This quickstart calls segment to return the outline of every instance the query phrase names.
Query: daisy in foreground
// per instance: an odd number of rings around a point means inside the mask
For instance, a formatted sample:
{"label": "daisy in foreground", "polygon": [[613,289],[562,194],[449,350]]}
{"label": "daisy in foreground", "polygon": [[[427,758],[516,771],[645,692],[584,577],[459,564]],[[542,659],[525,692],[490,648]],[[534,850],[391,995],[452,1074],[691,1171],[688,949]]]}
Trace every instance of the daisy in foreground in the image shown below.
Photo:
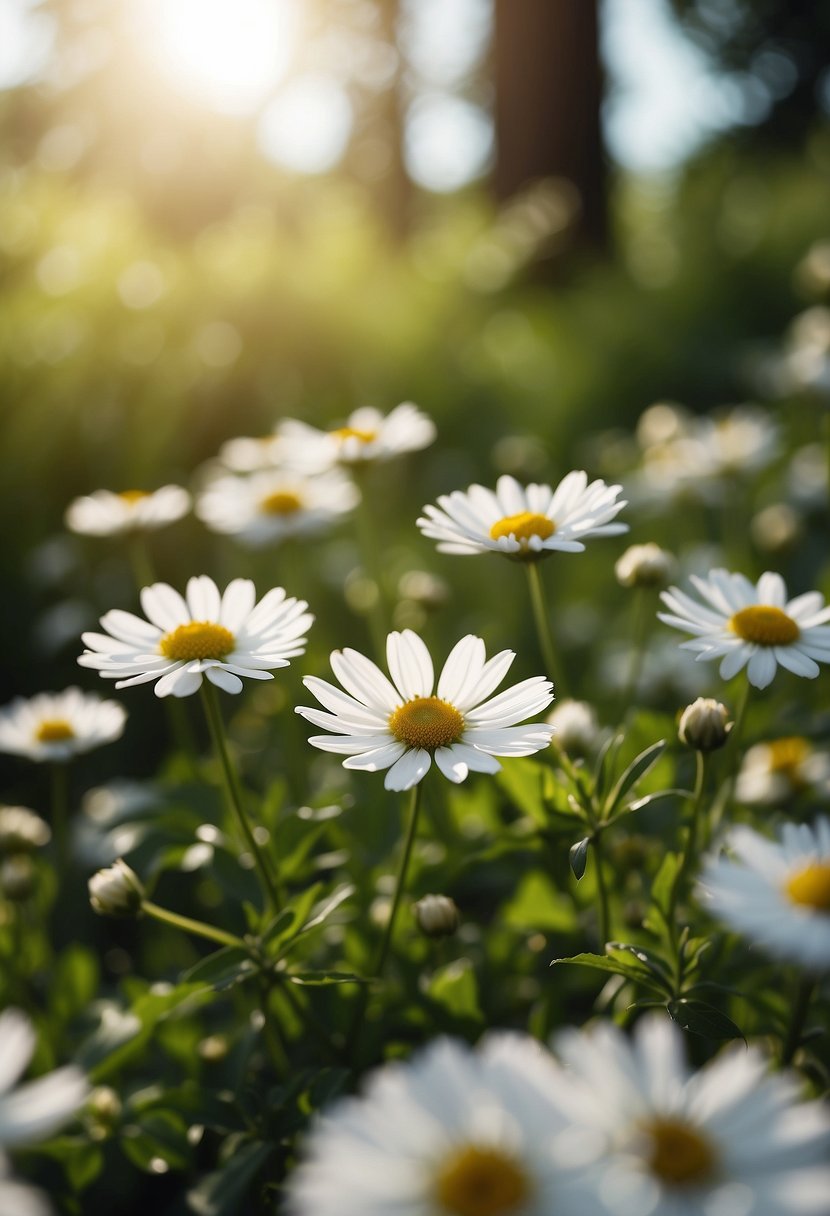
{"label": "daisy in foreground", "polygon": [[566,1136],[567,1122],[551,1095],[557,1090],[557,1070],[548,1052],[527,1036],[499,1034],[486,1038],[477,1050],[448,1039],[437,1040],[406,1063],[391,1063],[371,1074],[362,1096],[342,1099],[312,1125],[300,1164],[287,1183],[287,1212],[296,1216],[475,1216],[595,1216],[599,1210],[570,1160],[572,1152]]}
{"label": "daisy in foreground", "polygon": [[658,614],[659,619],[673,627],[698,636],[680,646],[697,652],[697,660],[720,660],[720,676],[729,680],[746,666],[749,683],[762,690],[771,683],[779,665],[800,676],[815,678],[819,672],[819,662],[830,662],[830,607],[825,607],[823,596],[815,590],[789,600],[785,583],[779,574],[765,572],[754,586],[744,575],[714,568],[706,579],[691,576],[691,581],[706,603],[699,603],[674,586],[660,595],[669,612]]}
{"label": "daisy in foreground", "polygon": [[434,762],[444,775],[458,784],[471,772],[496,773],[501,767],[495,756],[528,756],[549,746],[554,727],[544,723],[516,725],[528,717],[547,708],[553,698],[551,683],[542,676],[532,677],[491,698],[515,658],[515,652],[504,650],[487,661],[483,640],[470,634],[460,640],[449,654],[435,688],[434,666],[424,642],[411,629],[387,635],[387,661],[392,682],[372,661],[354,650],[333,651],[330,664],[345,692],[317,677],[307,677],[303,682],[328,712],[298,706],[297,711],[311,723],[334,733],[311,737],[309,742],[320,749],[345,755],[344,768],[375,772],[387,769],[384,787],[400,792],[418,784]]}
{"label": "daisy in foreground", "polygon": [[155,695],[183,697],[197,692],[204,678],[220,688],[234,695],[242,690],[241,677],[272,679],[271,669],[288,666],[291,658],[305,653],[306,632],[313,620],[305,602],[287,596],[283,588],[273,588],[257,603],[254,582],[244,579],[233,579],[222,595],[211,578],[202,575],[188,580],[185,599],[168,584],[157,583],[141,590],[141,603],[148,621],[116,608],[100,619],[106,633],[84,633],[83,640],[88,649],[77,659],[81,666],[97,669],[104,678],[117,679],[117,689],[156,680]]}
{"label": "daisy in foreground", "polygon": [[585,550],[584,540],[589,537],[617,535],[628,531],[628,524],[612,522],[627,502],[617,499],[622,487],[608,485],[600,479],[589,483],[585,471],[575,471],[568,474],[555,489],[546,485],[531,484],[523,488],[512,476],[504,475],[498,479],[495,492],[474,483],[466,492],[456,491],[438,498],[438,507],[427,505],[417,525],[425,536],[438,541],[438,550],[445,553],[468,554],[491,551],[519,560],[534,560],[555,551],[580,552]]}
{"label": "daisy in foreground", "polygon": [[120,535],[127,532],[158,529],[182,518],[190,509],[190,496],[184,488],[174,485],[167,485],[154,491],[132,489],[120,492],[114,492],[102,489],[73,501],[66,510],[65,521],[68,528],[75,533],[94,536]]}
{"label": "daisy in foreground", "polygon": [[79,754],[116,740],[122,735],[127,715],[123,707],[115,701],[102,699],[95,694],[82,692],[78,687],[71,687],[59,693],[41,693],[29,699],[18,698],[0,711],[0,751],[20,755],[39,762],[64,762]]}
{"label": "daisy in foreground", "polygon": [[[29,1062],[35,1047],[35,1036],[28,1019],[17,1010],[9,1009],[0,1015],[0,1148],[28,1145],[48,1137],[72,1116],[86,1100],[88,1088],[84,1075],[75,1066],[67,1066],[19,1087],[13,1088]],[[9,1178],[7,1161],[0,1151],[0,1211],[6,1216],[43,1216],[51,1210],[37,1190]]]}
{"label": "daisy in foreground", "polygon": [[699,893],[717,917],[776,957],[815,970],[830,968],[830,819],[820,818],[814,827],[785,823],[777,841],[772,841],[747,827],[736,827],[727,836],[726,843],[735,860],[722,856],[710,858],[701,877]]}

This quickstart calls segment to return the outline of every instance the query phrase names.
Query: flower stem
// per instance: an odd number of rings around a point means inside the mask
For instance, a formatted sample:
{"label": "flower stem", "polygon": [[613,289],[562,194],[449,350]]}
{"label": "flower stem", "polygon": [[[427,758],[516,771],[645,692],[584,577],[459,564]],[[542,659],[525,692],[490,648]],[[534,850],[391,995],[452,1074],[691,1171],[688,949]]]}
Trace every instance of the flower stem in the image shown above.
{"label": "flower stem", "polygon": [[598,903],[598,932],[600,948],[604,952],[605,946],[610,937],[610,924],[609,897],[604,865],[604,855],[601,832],[599,829],[594,836],[593,841],[594,857]]}
{"label": "flower stem", "polygon": [[631,660],[625,683],[621,692],[619,708],[614,720],[622,721],[635,697],[643,668],[652,617],[651,606],[651,598],[646,589],[641,587],[636,589],[633,598],[631,642]]}
{"label": "flower stem", "polygon": [[561,669],[547,611],[545,592],[537,561],[526,561],[525,566],[527,571],[532,609],[539,645],[548,676],[553,681],[556,691],[560,696],[565,683],[561,676]]}
{"label": "flower stem", "polygon": [[144,898],[142,902],[142,911],[157,920],[175,927],[183,931],[212,941],[224,946],[236,947],[247,950],[245,942],[240,938],[213,926],[184,916],[166,909]]}
{"label": "flower stem", "polygon": [[361,496],[355,512],[356,527],[363,566],[374,591],[374,596],[366,605],[367,621],[376,659],[383,664],[386,650],[387,616],[381,562],[381,551],[371,503],[368,494],[369,470],[356,465],[352,472]]}
{"label": "flower stem", "polygon": [[696,773],[694,790],[689,803],[691,810],[688,831],[682,850],[679,864],[672,887],[669,899],[668,916],[668,925],[675,953],[677,953],[677,934],[676,909],[690,870],[694,864],[698,848],[701,811],[702,808],[706,766],[704,753],[696,750]]}
{"label": "flower stem", "polygon": [[66,869],[69,855],[68,834],[69,806],[69,766],[63,762],[55,762],[50,767],[52,832],[55,845],[58,872],[63,873]]}
{"label": "flower stem", "polygon": [[780,1061],[782,1066],[788,1066],[792,1061],[801,1043],[805,1023],[809,1007],[817,982],[815,977],[807,975],[801,978],[798,984],[795,997],[786,1031],[782,1043],[782,1048]]}
{"label": "flower stem", "polygon": [[[403,851],[400,861],[392,903],[382,940],[368,978],[376,980],[382,977],[391,944],[398,911],[404,890],[414,841],[416,837],[421,803],[421,786],[420,782],[412,788],[409,812],[409,818]],[[348,1035],[344,1052],[347,1059],[352,1058],[363,1023],[369,994],[369,985],[363,985],[358,996],[354,1018]]]}
{"label": "flower stem", "polygon": [[244,809],[242,793],[234,766],[231,761],[226,741],[222,716],[214,688],[207,679],[202,682],[203,703],[215,751],[220,761],[227,797],[256,864],[267,900],[275,911],[279,911],[281,903],[276,881],[264,854],[257,841],[252,827]]}

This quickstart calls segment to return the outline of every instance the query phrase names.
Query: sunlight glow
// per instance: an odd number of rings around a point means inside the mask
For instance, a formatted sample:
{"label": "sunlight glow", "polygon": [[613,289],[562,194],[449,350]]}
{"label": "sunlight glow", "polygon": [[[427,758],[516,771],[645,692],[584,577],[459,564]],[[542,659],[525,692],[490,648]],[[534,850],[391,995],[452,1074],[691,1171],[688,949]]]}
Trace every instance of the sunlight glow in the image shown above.
{"label": "sunlight glow", "polygon": [[226,113],[244,113],[254,111],[273,90],[284,74],[297,43],[299,27],[299,7],[296,0],[152,0],[150,13],[154,50],[159,56],[166,73],[181,90]]}
{"label": "sunlight glow", "polygon": [[329,76],[307,75],[291,81],[265,109],[259,123],[258,138],[261,149],[270,159],[296,172],[314,174],[326,172],[340,160],[350,137],[353,123],[352,107],[345,89]]}

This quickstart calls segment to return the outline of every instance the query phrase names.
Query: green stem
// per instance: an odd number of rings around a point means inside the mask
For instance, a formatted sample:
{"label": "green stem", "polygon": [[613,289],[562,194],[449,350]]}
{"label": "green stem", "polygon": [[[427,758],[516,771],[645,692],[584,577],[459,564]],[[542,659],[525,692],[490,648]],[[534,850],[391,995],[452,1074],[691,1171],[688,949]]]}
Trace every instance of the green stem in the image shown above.
{"label": "green stem", "polygon": [[138,591],[147,586],[152,585],[155,581],[155,575],[145,537],[139,533],[134,533],[128,537],[127,546],[128,557],[134,580]]}
{"label": "green stem", "polygon": [[651,601],[646,588],[636,588],[633,598],[633,615],[631,637],[631,661],[626,681],[621,694],[619,708],[614,720],[622,721],[635,697],[643,667],[652,620]]}
{"label": "green stem", "polygon": [[361,496],[355,514],[357,532],[364,570],[375,591],[374,597],[367,606],[367,619],[375,657],[381,663],[385,662],[387,629],[387,609],[381,562],[381,551],[373,511],[368,492],[369,471],[356,465],[353,470],[353,475]]}
{"label": "green stem", "polygon": [[257,866],[263,890],[274,911],[279,911],[281,904],[278,888],[267,861],[257,841],[252,827],[244,810],[242,793],[234,767],[231,761],[226,741],[220,707],[213,687],[207,679],[202,682],[203,703],[215,751],[220,761],[227,798]]}
{"label": "green stem", "polygon": [[812,976],[805,976],[800,979],[785,1035],[782,1042],[781,1065],[786,1066],[791,1063],[801,1043],[805,1023],[809,1007],[817,982],[816,978]]}
{"label": "green stem", "polygon": [[141,904],[143,912],[159,921],[175,927],[185,932],[193,934],[225,946],[248,949],[244,941],[240,938],[215,927],[168,910],[148,900],[144,899]]}
{"label": "green stem", "polygon": [[598,931],[600,948],[603,953],[605,946],[610,937],[610,927],[609,896],[604,867],[604,853],[602,842],[601,830],[598,830],[593,839],[593,843],[598,903]]}
{"label": "green stem", "polygon": [[[382,977],[391,944],[398,911],[404,890],[414,841],[416,837],[421,803],[421,782],[412,787],[408,823],[403,851],[398,870],[394,895],[382,940],[368,978],[376,980]],[[362,1026],[369,994],[369,985],[362,985],[357,1001],[354,1018],[346,1041],[345,1055],[348,1060],[353,1056]]]}
{"label": "green stem", "polygon": [[539,645],[548,676],[553,681],[557,694],[561,697],[565,683],[561,676],[561,668],[550,624],[544,588],[539,568],[539,562],[534,561],[525,562],[528,579],[532,609]]}
{"label": "green stem", "polygon": [[729,758],[729,773],[726,784],[725,795],[722,805],[722,812],[730,811],[734,798],[734,794],[742,758],[741,749],[746,721],[747,711],[751,688],[748,679],[746,679],[736,713],[734,722],[725,751]]}
{"label": "green stem", "polygon": [[[700,821],[705,783],[705,774],[706,766],[704,753],[696,751],[696,773],[694,789],[689,802],[691,810],[688,831],[681,854],[680,863],[677,870],[670,894],[668,912],[668,926],[675,955],[678,956],[676,909],[686,883],[688,874],[695,861],[698,847]],[[678,987],[683,977],[678,974]]]}
{"label": "green stem", "polygon": [[290,1064],[283,1036],[277,1020],[272,1014],[270,1006],[270,989],[267,979],[263,977],[260,984],[261,1010],[263,1021],[263,1032],[266,1044],[273,1064],[278,1075],[285,1077],[290,1076]]}
{"label": "green stem", "polygon": [[69,768],[67,763],[56,762],[51,765],[51,808],[52,830],[59,874],[65,872],[68,863],[69,851],[68,837],[69,833]]}

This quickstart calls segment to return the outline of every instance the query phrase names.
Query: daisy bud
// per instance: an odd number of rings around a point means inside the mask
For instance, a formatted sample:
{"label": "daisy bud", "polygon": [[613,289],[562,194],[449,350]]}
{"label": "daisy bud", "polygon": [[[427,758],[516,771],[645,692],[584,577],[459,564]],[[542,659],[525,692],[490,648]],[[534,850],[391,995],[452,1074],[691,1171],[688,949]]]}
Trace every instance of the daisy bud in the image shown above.
{"label": "daisy bud", "polygon": [[92,1090],[87,1103],[86,1112],[87,1129],[91,1138],[96,1141],[106,1140],[112,1133],[122,1113],[122,1102],[117,1092],[109,1086],[98,1086]]}
{"label": "daisy bud", "polygon": [[16,855],[4,859],[0,864],[0,895],[10,901],[15,902],[24,902],[31,896],[34,890],[36,877],[34,868],[29,857],[24,855]]}
{"label": "daisy bud", "polygon": [[111,867],[100,870],[90,879],[88,884],[91,904],[94,910],[101,915],[129,918],[140,914],[144,897],[144,889],[137,875],[122,859],[118,859]]}
{"label": "daisy bud", "polygon": [[429,894],[423,897],[412,906],[419,929],[428,937],[439,938],[450,936],[456,932],[460,919],[459,909],[451,898],[443,895]]}
{"label": "daisy bud", "polygon": [[661,587],[666,586],[676,564],[672,555],[653,542],[630,546],[617,561],[614,568],[617,581],[624,587]]}
{"label": "daisy bud", "polygon": [[0,855],[10,855],[30,852],[47,844],[51,836],[50,828],[42,818],[27,808],[19,806],[2,806],[0,810]]}
{"label": "daisy bud", "polygon": [[597,716],[593,707],[587,702],[566,699],[561,701],[545,720],[555,728],[554,743],[563,751],[571,756],[584,756],[591,753],[599,744],[601,732]]}
{"label": "daisy bud", "polygon": [[729,719],[729,712],[723,704],[712,698],[699,698],[684,709],[679,722],[678,733],[681,742],[698,751],[706,753],[719,749],[726,743],[733,724]]}

